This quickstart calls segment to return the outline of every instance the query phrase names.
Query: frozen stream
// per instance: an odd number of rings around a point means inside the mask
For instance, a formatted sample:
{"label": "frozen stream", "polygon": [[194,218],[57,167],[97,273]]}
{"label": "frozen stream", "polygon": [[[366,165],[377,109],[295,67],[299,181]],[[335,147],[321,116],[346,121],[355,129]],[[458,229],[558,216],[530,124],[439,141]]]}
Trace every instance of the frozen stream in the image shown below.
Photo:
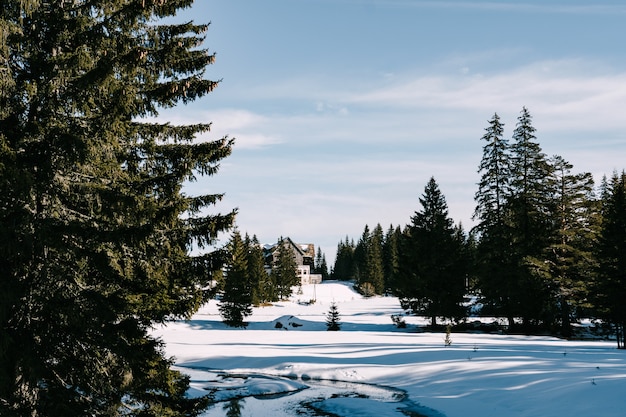
{"label": "frozen stream", "polygon": [[435,411],[421,406],[411,401],[405,391],[396,388],[360,383],[311,379],[304,375],[300,378],[275,376],[256,374],[230,374],[213,370],[182,368],[183,371],[191,376],[191,395],[211,395],[216,403],[201,416],[206,417],[264,417],[322,416],[333,417],[378,417],[382,416],[415,417],[434,417],[442,415]]}

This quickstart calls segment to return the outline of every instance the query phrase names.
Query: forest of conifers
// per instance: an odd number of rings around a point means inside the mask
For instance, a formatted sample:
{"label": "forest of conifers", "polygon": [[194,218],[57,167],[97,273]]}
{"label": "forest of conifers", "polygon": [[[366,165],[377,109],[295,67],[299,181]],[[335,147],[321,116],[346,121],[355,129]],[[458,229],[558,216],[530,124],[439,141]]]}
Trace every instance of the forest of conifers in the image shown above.
{"label": "forest of conifers", "polygon": [[470,292],[482,297],[483,313],[506,319],[508,326],[525,330],[546,329],[566,337],[571,336],[573,322],[582,317],[600,319],[616,331],[620,348],[624,346],[624,328],[626,318],[626,174],[615,172],[596,186],[591,173],[573,173],[573,166],[560,156],[546,157],[537,140],[529,111],[523,107],[511,140],[503,136],[503,123],[495,113],[483,135],[483,155],[479,165],[480,180],[475,195],[474,229],[466,232],[449,217],[446,201],[434,178],[428,182],[419,201],[420,207],[405,227],[391,226],[385,232],[379,223],[371,230],[367,225],[357,242],[347,237],[339,243],[331,278],[354,280],[364,294],[391,293],[400,297],[403,305],[409,312],[430,317],[434,326],[437,318],[462,319],[469,313],[462,307],[463,298]]}

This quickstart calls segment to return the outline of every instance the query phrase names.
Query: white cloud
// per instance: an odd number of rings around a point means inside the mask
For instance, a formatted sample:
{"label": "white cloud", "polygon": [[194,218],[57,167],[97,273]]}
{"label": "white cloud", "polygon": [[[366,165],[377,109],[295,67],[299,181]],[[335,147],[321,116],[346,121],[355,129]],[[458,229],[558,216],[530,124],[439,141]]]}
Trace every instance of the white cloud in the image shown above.
{"label": "white cloud", "polygon": [[548,13],[561,14],[565,13],[570,14],[613,14],[617,13],[622,14],[626,14],[626,7],[622,5],[594,3],[580,5],[563,3],[564,4],[558,4],[547,2],[532,3],[528,1],[524,2],[472,1],[452,1],[442,0],[438,1],[418,0],[372,0],[372,2],[378,4],[386,6],[392,6],[430,8],[440,8],[460,10],[482,10],[486,11],[519,12]]}
{"label": "white cloud", "polygon": [[462,110],[489,115],[494,112],[515,114],[524,106],[528,106],[532,114],[541,114],[552,130],[626,128],[622,113],[626,103],[626,73],[600,71],[601,69],[577,60],[537,62],[523,67],[492,75],[476,74],[460,77],[456,74],[428,75],[412,77],[406,76],[403,81],[381,88],[346,97],[349,103],[383,108],[406,109],[427,109],[431,112],[435,109],[443,113],[450,110]]}

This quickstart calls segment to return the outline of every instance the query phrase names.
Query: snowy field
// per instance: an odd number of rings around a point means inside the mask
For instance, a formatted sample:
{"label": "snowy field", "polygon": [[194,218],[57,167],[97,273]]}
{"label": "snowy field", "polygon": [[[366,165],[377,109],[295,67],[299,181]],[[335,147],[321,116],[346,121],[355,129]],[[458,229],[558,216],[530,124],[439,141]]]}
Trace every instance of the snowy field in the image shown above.
{"label": "snowy field", "polygon": [[[153,332],[165,341],[167,354],[175,357],[176,364],[193,379],[190,395],[210,394],[219,402],[206,412],[205,416],[236,416],[273,417],[303,415],[361,416],[534,417],[586,416],[619,417],[626,416],[626,351],[617,350],[614,342],[592,341],[566,341],[555,338],[461,333],[451,333],[452,345],[445,347],[445,333],[419,332],[415,325],[426,323],[417,317],[407,317],[407,329],[398,329],[392,324],[391,315],[402,313],[397,299],[392,297],[363,298],[343,283],[325,283],[305,287],[288,302],[277,303],[272,307],[255,308],[247,329],[230,329],[222,324],[215,300],[202,308],[190,321],[172,323]],[[341,318],[341,332],[326,332],[326,314],[332,301],[336,301]],[[307,305],[315,297],[316,303]]]}

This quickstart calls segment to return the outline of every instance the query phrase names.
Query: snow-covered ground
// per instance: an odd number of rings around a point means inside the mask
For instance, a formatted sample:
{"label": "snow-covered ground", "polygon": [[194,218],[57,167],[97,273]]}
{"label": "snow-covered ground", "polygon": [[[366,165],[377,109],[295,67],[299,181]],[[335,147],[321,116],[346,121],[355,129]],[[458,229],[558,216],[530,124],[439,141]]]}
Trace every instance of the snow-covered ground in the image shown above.
{"label": "snow-covered ground", "polygon": [[[206,412],[206,416],[223,416],[230,409],[230,415],[274,417],[296,415],[303,403],[340,416],[373,416],[414,415],[410,411],[425,415],[455,417],[543,417],[580,416],[623,417],[626,410],[626,351],[617,350],[615,342],[595,341],[567,341],[554,338],[487,334],[451,333],[452,344],[446,347],[443,333],[419,332],[414,324],[424,324],[421,318],[407,317],[407,329],[398,329],[392,323],[391,314],[402,314],[397,298],[379,297],[364,299],[344,283],[326,283],[303,287],[301,294],[294,294],[292,301],[277,303],[272,307],[255,308],[247,329],[231,329],[222,324],[215,300],[203,307],[190,321],[171,323],[153,332],[166,342],[166,354],[175,357],[177,365],[192,377],[191,395],[212,394],[216,400],[224,401]],[[332,301],[337,303],[343,327],[337,332],[326,332],[326,314]],[[292,391],[293,395],[269,399],[266,395]],[[323,380],[345,381],[352,384],[332,385]],[[306,304],[315,297],[315,304]]]}

